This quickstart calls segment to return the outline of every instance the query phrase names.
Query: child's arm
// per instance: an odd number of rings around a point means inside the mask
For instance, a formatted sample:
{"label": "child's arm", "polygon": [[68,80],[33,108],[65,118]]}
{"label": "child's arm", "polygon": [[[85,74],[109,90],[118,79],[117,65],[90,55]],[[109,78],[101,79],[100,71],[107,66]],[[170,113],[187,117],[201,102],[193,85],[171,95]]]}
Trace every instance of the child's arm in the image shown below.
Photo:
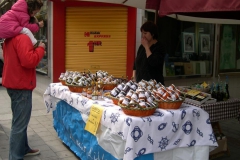
{"label": "child's arm", "polygon": [[20,26],[22,26],[28,28],[31,32],[35,32],[39,31],[39,27],[41,27],[36,23],[31,23],[33,24],[29,23],[30,17],[29,16],[27,17],[22,17],[22,19],[20,21]]}

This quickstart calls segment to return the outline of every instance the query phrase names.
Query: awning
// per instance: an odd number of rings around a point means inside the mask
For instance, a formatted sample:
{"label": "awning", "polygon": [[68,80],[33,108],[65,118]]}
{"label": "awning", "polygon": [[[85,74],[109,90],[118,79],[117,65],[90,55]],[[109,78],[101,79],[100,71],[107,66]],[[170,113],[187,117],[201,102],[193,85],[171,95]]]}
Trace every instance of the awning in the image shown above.
{"label": "awning", "polygon": [[[109,3],[120,4],[137,8],[146,10],[147,9],[154,10],[158,10],[159,16],[161,17],[174,14],[177,15],[196,17],[206,18],[227,19],[231,19],[240,20],[239,12],[240,10],[240,0],[77,0],[79,1],[83,1]],[[75,1],[73,0],[51,0],[54,1]]]}
{"label": "awning", "polygon": [[228,24],[240,24],[240,15],[239,17],[240,9],[240,0],[191,0],[193,1],[187,0],[176,1],[174,0],[161,0],[160,6],[159,9],[159,15],[160,17],[168,15],[169,16],[176,19],[183,21],[187,21],[198,22],[207,23]]}
{"label": "awning", "polygon": [[189,16],[180,14],[171,14],[166,16],[182,21],[195,22],[200,23],[204,23],[219,24],[240,24],[240,20],[234,19],[229,19],[225,18],[227,19],[211,18],[205,18],[200,16],[200,17]]}
{"label": "awning", "polygon": [[164,16],[172,14],[179,14],[187,16],[201,17],[205,18],[209,18],[230,19],[240,19],[239,13],[240,9],[240,0],[161,0],[160,6],[159,9],[159,16]]}

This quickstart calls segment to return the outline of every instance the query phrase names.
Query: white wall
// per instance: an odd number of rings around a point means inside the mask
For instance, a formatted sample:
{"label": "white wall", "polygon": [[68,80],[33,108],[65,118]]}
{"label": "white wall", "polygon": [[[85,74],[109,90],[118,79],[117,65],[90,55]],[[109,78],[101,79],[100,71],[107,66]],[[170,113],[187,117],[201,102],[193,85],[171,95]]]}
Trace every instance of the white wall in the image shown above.
{"label": "white wall", "polygon": [[136,48],[135,46],[136,50],[135,56],[136,56],[138,49],[138,48],[141,44],[141,34],[140,29],[142,25],[146,20],[145,15],[145,10],[139,9],[137,9],[137,20],[136,24],[137,22],[136,27]]}

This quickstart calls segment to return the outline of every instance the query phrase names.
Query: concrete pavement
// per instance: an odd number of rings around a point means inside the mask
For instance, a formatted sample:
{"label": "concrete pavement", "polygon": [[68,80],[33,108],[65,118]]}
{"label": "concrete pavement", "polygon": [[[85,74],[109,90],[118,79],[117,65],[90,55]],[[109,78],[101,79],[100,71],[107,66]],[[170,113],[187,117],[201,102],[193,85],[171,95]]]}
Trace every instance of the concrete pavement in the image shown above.
{"label": "concrete pavement", "polygon": [[[30,156],[23,159],[27,160],[78,160],[74,153],[71,152],[62,142],[58,137],[53,127],[52,120],[52,113],[47,114],[43,100],[43,96],[37,90],[33,92],[33,106],[31,118],[28,129],[28,138],[30,147],[40,149],[41,151],[40,155],[34,156]],[[12,119],[10,104],[10,99],[4,87],[0,86],[0,160],[8,160],[9,148],[9,137],[11,125],[11,117]]]}
{"label": "concrete pavement", "polygon": [[[29,145],[33,148],[37,148],[41,150],[40,155],[28,157],[25,158],[25,160],[76,160],[78,159],[62,142],[58,137],[53,127],[52,120],[52,113],[47,114],[43,100],[43,94],[45,90],[50,82],[50,80],[48,77],[41,75],[37,75],[38,83],[36,88],[33,93],[33,107],[32,114],[28,130]],[[7,160],[9,152],[9,137],[11,125],[11,116],[10,99],[4,87],[0,86],[0,160]],[[213,160],[240,160],[240,126],[239,122],[235,119],[231,119],[229,120],[221,121],[220,125],[224,134],[226,135],[228,143],[228,147],[230,152],[230,156],[224,155]],[[177,85],[181,85],[179,79],[178,82],[168,81],[166,85],[173,83]],[[183,79],[184,83],[187,81]],[[192,80],[193,82],[196,80]]]}

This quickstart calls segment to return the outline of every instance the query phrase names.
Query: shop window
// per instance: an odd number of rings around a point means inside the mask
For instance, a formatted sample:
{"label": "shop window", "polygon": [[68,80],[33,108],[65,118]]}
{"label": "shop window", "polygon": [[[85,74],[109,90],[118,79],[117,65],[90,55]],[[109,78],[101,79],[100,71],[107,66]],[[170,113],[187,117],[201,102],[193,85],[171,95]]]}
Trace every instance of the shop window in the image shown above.
{"label": "shop window", "polygon": [[182,75],[186,76],[199,75],[211,75],[212,73],[213,56],[214,50],[214,24],[200,23],[180,21],[169,17],[163,17],[157,19],[157,24],[159,28],[159,40],[165,44],[167,56],[166,55],[165,60],[166,76],[177,76]]}
{"label": "shop window", "polygon": [[[44,27],[40,28],[40,29],[36,34],[35,32],[35,37],[38,41],[39,42],[41,41],[45,43],[46,46],[45,51],[47,51],[47,25],[48,27],[47,22],[47,1],[43,1],[43,6],[39,12],[37,13],[36,17],[38,20],[39,21],[43,21],[44,23]],[[44,74],[48,74],[48,53],[46,53],[42,60],[40,62],[36,69],[39,72]]]}
{"label": "shop window", "polygon": [[240,31],[240,27],[239,25],[235,25],[223,24],[220,29],[220,36],[219,63],[219,68],[220,72],[235,72],[240,71],[240,35],[239,37]]}

